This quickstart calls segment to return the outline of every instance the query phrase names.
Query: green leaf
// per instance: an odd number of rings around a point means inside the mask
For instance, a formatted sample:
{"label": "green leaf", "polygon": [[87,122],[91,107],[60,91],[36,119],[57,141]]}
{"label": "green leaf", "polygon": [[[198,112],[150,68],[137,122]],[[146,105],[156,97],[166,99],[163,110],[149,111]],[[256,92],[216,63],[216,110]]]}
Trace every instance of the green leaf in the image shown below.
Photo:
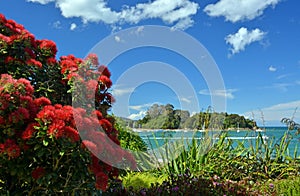
{"label": "green leaf", "polygon": [[48,146],[49,142],[47,140],[43,140],[43,144],[44,146]]}

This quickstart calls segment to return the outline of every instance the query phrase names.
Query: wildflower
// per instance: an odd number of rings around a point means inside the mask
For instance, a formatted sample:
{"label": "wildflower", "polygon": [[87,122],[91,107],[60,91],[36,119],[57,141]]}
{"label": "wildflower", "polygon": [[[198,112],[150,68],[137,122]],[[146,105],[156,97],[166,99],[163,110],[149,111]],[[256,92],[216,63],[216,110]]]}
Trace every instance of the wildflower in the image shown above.
{"label": "wildflower", "polygon": [[270,183],[269,186],[272,190],[274,188],[274,184],[272,183]]}

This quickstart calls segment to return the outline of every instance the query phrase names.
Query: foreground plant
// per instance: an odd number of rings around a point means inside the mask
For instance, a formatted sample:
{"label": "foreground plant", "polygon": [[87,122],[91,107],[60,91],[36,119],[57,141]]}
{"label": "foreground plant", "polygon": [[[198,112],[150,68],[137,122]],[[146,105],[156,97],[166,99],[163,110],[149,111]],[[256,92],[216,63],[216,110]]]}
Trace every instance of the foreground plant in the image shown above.
{"label": "foreground plant", "polygon": [[[108,115],[107,111],[114,100],[108,91],[111,86],[110,73],[106,66],[99,66],[96,55],[91,55],[84,59],[77,58],[72,55],[61,57],[58,62],[55,57],[57,50],[54,42],[47,40],[38,40],[22,26],[12,20],[8,20],[0,14],[0,107],[0,194],[21,195],[28,195],[84,194],[91,194],[98,191],[105,191],[117,180],[119,171],[117,165],[128,164],[127,167],[134,168],[136,163],[132,155],[119,148],[120,142],[118,138],[118,132],[114,126],[114,119]],[[83,108],[71,106],[72,102],[71,94],[78,83],[88,91],[72,100],[79,101],[90,99],[94,102],[94,108],[89,106]],[[105,163],[100,157],[115,157],[114,165]],[[92,71],[90,67],[98,67]]]}

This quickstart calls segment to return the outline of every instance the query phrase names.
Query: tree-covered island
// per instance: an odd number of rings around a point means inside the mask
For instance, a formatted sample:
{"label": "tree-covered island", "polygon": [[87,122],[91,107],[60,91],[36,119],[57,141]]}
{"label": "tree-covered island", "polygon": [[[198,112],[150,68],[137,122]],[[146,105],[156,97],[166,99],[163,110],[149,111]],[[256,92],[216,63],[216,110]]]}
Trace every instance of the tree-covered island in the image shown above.
{"label": "tree-covered island", "polygon": [[220,130],[239,129],[256,129],[257,125],[254,120],[248,119],[243,116],[236,114],[220,113],[214,112],[210,106],[207,110],[191,115],[189,111],[185,110],[175,109],[172,104],[161,105],[157,104],[153,104],[147,111],[145,116],[141,119],[137,120],[122,119],[126,121],[126,126],[135,128],[154,129],[195,129],[199,130],[208,129]]}

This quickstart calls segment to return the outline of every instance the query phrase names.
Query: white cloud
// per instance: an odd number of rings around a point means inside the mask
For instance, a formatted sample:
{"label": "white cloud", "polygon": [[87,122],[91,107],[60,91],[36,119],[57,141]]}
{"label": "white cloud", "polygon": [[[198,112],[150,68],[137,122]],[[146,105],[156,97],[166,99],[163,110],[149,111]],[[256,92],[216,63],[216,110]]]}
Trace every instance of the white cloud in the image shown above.
{"label": "white cloud", "polygon": [[282,74],[284,75],[280,75],[275,79],[279,79],[277,80],[285,78],[291,75],[289,74]]}
{"label": "white cloud", "polygon": [[213,96],[217,96],[224,97],[228,99],[234,99],[234,97],[233,93],[237,91],[237,89],[231,89],[214,90],[210,91],[206,89],[202,89],[204,90],[200,90],[199,93],[199,94]]}
{"label": "white cloud", "polygon": [[269,69],[269,71],[273,72],[277,71],[277,68],[273,66],[271,66],[267,69]]}
{"label": "white cloud", "polygon": [[299,112],[300,106],[300,100],[296,100],[298,101],[295,101],[283,103],[278,104],[268,107],[247,112],[243,115],[248,116],[253,116],[254,114],[254,120],[261,124],[262,124],[262,119],[261,121],[262,117],[266,124],[264,125],[274,125],[274,122],[276,125],[280,125],[280,122],[282,118],[290,118],[294,117],[295,120],[299,122],[300,120],[300,110]]}
{"label": "white cloud", "polygon": [[129,106],[129,108],[135,110],[139,111],[149,108],[147,107],[151,107],[154,103],[146,103],[148,104],[137,105]]}
{"label": "white cloud", "polygon": [[134,88],[115,88],[112,90],[112,94],[115,96],[120,96],[131,93],[134,91]]}
{"label": "white cloud", "polygon": [[56,1],[54,0],[27,0],[27,2],[39,3],[44,5],[45,4]]}
{"label": "white cloud", "polygon": [[227,21],[236,22],[246,20],[251,20],[263,14],[263,12],[266,8],[270,6],[275,7],[276,4],[280,2],[280,0],[219,0],[218,2],[214,4],[210,4],[205,7],[204,10],[208,15],[213,17],[224,16]]}
{"label": "white cloud", "polygon": [[181,99],[180,97],[180,101],[182,101],[188,103],[188,104],[191,103],[191,102],[192,101],[187,98],[182,97]]}
{"label": "white cloud", "polygon": [[132,120],[137,120],[141,119],[146,115],[147,111],[141,111],[138,113],[132,114],[127,117],[128,118]]}
{"label": "white cloud", "polygon": [[52,24],[53,28],[57,29],[61,29],[62,28],[61,23],[60,21],[56,21]]}
{"label": "white cloud", "polygon": [[136,33],[138,34],[144,31],[144,26],[141,26],[137,28]]}
{"label": "white cloud", "polygon": [[295,85],[291,83],[274,83],[270,86],[266,86],[262,88],[271,89],[269,88],[273,89],[276,89],[282,92],[286,92],[288,91],[288,87]]}
{"label": "white cloud", "polygon": [[74,23],[73,22],[70,26],[70,30],[72,31],[76,29],[77,27],[78,26]]}
{"label": "white cloud", "polygon": [[245,50],[245,47],[250,44],[254,42],[259,41],[263,39],[266,33],[257,28],[251,31],[248,31],[248,29],[244,27],[241,27],[236,34],[229,34],[225,39],[228,44],[232,45],[232,48],[230,49],[233,55],[234,54],[238,53],[241,51]]}
{"label": "white cloud", "polygon": [[199,8],[198,4],[189,0],[156,0],[150,1],[146,3],[139,3],[134,6],[123,5],[121,10],[119,11],[112,10],[107,3],[108,0],[74,0],[70,1],[66,0],[28,0],[28,1],[37,3],[46,4],[50,2],[55,2],[57,8],[61,9],[61,13],[65,18],[77,17],[81,18],[84,23],[91,22],[101,22],[112,25],[119,24],[127,23],[132,24],[136,24],[143,20],[150,19],[161,19],[164,23],[172,25],[176,28],[185,29],[189,27],[193,24],[192,16],[194,16]]}
{"label": "white cloud", "polygon": [[115,36],[114,39],[115,41],[119,43],[120,42],[122,41],[120,37],[119,36]]}

